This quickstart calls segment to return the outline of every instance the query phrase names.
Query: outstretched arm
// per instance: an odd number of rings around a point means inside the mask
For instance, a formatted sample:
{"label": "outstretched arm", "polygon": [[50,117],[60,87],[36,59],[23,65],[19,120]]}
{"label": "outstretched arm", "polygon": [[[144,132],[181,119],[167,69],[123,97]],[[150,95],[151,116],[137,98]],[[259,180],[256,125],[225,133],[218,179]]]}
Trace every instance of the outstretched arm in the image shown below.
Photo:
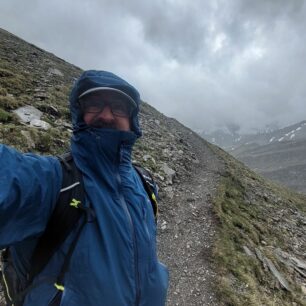
{"label": "outstretched arm", "polygon": [[23,154],[9,147],[0,144],[0,249],[12,244],[26,239],[32,237],[38,236],[45,228],[46,224],[55,204],[61,187],[62,177],[61,167],[59,161],[53,157],[45,157],[32,154]]}

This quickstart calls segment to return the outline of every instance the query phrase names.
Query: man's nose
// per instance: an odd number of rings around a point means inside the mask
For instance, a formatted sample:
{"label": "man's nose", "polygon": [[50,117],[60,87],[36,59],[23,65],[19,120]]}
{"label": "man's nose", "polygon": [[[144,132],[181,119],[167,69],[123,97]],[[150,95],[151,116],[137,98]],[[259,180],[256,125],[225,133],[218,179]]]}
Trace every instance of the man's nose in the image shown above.
{"label": "man's nose", "polygon": [[110,122],[114,120],[114,116],[111,110],[111,107],[108,105],[106,105],[103,110],[99,113],[98,118],[106,122]]}

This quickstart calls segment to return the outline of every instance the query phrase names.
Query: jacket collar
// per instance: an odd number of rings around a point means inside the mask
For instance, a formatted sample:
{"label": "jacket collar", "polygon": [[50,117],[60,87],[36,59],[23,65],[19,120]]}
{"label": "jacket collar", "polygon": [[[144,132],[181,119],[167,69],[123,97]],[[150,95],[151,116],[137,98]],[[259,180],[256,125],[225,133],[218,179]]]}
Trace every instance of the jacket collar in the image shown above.
{"label": "jacket collar", "polygon": [[91,170],[99,172],[104,167],[107,165],[111,167],[116,166],[123,163],[127,164],[131,163],[131,154],[133,145],[135,142],[137,137],[135,133],[110,129],[88,128],[73,134],[71,141],[71,147],[72,153],[78,165],[83,171],[90,168]]}

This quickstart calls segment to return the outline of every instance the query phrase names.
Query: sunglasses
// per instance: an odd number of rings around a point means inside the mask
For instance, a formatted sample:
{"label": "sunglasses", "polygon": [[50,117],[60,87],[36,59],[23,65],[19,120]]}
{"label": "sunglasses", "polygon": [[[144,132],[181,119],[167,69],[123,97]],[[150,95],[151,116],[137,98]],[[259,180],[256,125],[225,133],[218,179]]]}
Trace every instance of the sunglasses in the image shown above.
{"label": "sunglasses", "polygon": [[102,112],[107,105],[114,116],[121,117],[131,117],[133,111],[135,107],[131,102],[128,96],[123,95],[119,92],[105,91],[96,92],[90,93],[80,98],[79,99],[79,105],[81,110],[83,114],[89,113],[94,114],[98,114]]}

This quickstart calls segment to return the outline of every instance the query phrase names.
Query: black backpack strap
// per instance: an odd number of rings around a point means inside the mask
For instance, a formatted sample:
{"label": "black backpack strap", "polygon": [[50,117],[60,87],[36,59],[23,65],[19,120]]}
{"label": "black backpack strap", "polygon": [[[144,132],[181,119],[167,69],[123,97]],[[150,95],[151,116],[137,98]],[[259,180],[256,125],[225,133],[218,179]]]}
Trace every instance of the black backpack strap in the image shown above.
{"label": "black backpack strap", "polygon": [[62,167],[63,180],[62,187],[59,197],[54,210],[49,220],[45,231],[40,238],[31,258],[31,267],[29,277],[29,282],[31,283],[35,276],[40,273],[54,254],[62,244],[75,226],[82,215],[82,210],[77,209],[84,201],[84,190],[82,176],[80,172],[73,161],[71,154],[66,154],[59,157]]}
{"label": "black backpack strap", "polygon": [[133,164],[134,169],[135,169],[139,176],[148,195],[152,205],[153,213],[154,211],[155,220],[157,220],[158,211],[157,194],[157,189],[156,184],[150,172],[144,168],[136,164]]}
{"label": "black backpack strap", "polygon": [[54,285],[58,290],[62,291],[64,290],[64,286],[63,282],[65,274],[68,270],[71,257],[79,239],[81,233],[86,223],[90,223],[95,221],[95,216],[94,212],[90,207],[86,207],[81,203],[79,203],[77,207],[79,211],[81,211],[83,216],[83,220],[77,231],[73,240],[69,247],[68,251],[65,257],[65,259],[60,272],[58,276]]}

